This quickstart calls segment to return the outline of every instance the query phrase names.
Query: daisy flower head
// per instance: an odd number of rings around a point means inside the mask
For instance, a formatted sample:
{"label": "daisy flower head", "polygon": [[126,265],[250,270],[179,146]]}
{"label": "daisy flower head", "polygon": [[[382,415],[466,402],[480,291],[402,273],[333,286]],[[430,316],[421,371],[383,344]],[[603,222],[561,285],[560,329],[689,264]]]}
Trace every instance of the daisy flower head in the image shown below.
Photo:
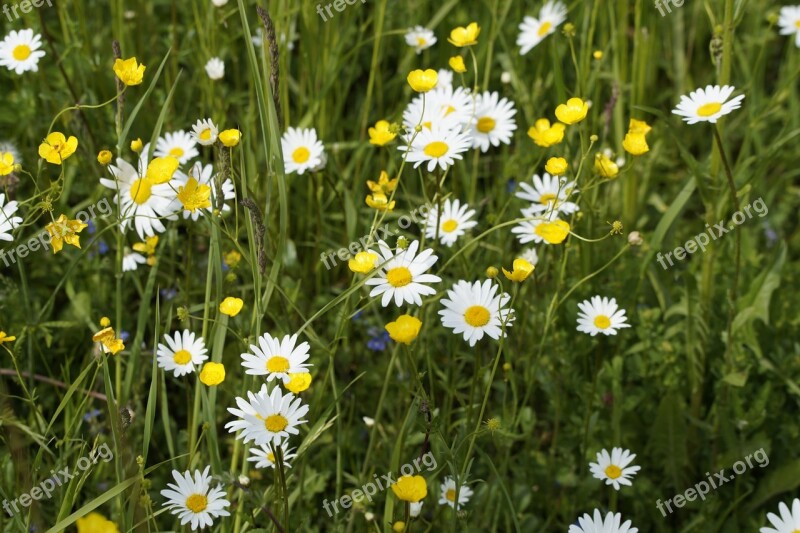
{"label": "daisy flower head", "polygon": [[578,518],[578,524],[572,524],[567,533],[638,533],[638,528],[631,527],[632,521],[628,520],[623,523],[621,513],[616,513],[608,512],[604,519],[599,509],[595,509],[592,515],[586,514]]}
{"label": "daisy flower head", "polygon": [[437,238],[437,233],[439,239],[442,244],[449,247],[453,245],[459,237],[465,234],[467,230],[471,229],[477,225],[477,221],[471,220],[475,213],[475,209],[470,209],[467,203],[462,205],[458,199],[453,200],[445,199],[440,217],[438,206],[435,206],[428,212],[425,223],[426,238],[431,239]]}
{"label": "daisy flower head", "polygon": [[140,264],[147,264],[147,258],[141,254],[125,249],[128,251],[123,256],[123,261],[122,268],[123,272],[135,271]]}
{"label": "daisy flower head", "polygon": [[277,379],[286,385],[291,379],[290,374],[301,373],[307,373],[310,364],[305,362],[309,359],[310,344],[306,342],[297,345],[298,335],[286,335],[281,339],[271,337],[268,332],[258,338],[258,346],[250,344],[251,353],[241,353],[242,366],[247,369],[245,373],[252,375],[265,375],[267,382]]}
{"label": "daisy flower head", "polygon": [[461,506],[466,505],[473,493],[472,489],[465,485],[462,485],[458,491],[458,500],[456,503],[456,483],[453,477],[446,477],[441,487],[441,495],[438,503],[442,505],[448,505],[456,510],[460,510]]}
{"label": "daisy flower head", "polygon": [[473,346],[486,335],[496,340],[505,335],[502,326],[510,327],[513,320],[513,309],[504,307],[510,302],[510,296],[505,293],[497,295],[499,285],[495,284],[490,280],[471,282],[460,280],[452,288],[447,290],[447,298],[441,301],[443,308],[439,312],[443,326],[453,330],[453,334],[463,334],[464,340]]}
{"label": "daisy flower head", "polygon": [[577,330],[589,334],[594,337],[599,333],[606,335],[616,335],[618,329],[631,327],[627,322],[626,311],[623,309],[619,309],[615,298],[602,297],[598,295],[578,304],[579,309]]}
{"label": "daisy flower head", "polygon": [[783,6],[780,11],[778,23],[781,35],[794,35],[795,39],[795,45],[800,49],[800,5],[793,6]]}
{"label": "daisy flower head", "polygon": [[[247,460],[255,463],[255,468],[275,468],[277,459],[272,447],[267,445],[260,445],[249,448],[251,455]],[[281,445],[275,447],[280,449],[282,454],[282,462],[285,467],[291,468],[290,460],[296,457],[296,453],[292,453],[294,448],[283,449]]]}
{"label": "daisy flower head", "polygon": [[323,144],[318,138],[315,128],[303,129],[289,127],[282,137],[281,141],[286,173],[295,173],[302,175],[307,171],[315,172],[325,166],[326,158]]}
{"label": "daisy flower head", "polygon": [[403,125],[407,130],[411,131],[420,125],[429,130],[435,127],[439,127],[443,129],[451,129],[464,130],[471,122],[475,108],[475,102],[469,90],[462,87],[454,87],[450,84],[445,86],[439,86],[426,94],[424,100],[422,94],[414,98],[404,111],[403,118]]}
{"label": "daisy flower head", "polygon": [[606,449],[604,449],[597,453],[597,463],[589,463],[590,470],[595,478],[605,481],[606,485],[613,485],[615,490],[620,490],[621,485],[632,486],[630,478],[640,470],[640,466],[628,466],[635,459],[636,455],[625,449],[613,447],[610,455]]}
{"label": "daisy flower head", "polygon": [[161,495],[167,500],[163,505],[181,520],[181,525],[190,524],[193,531],[214,525],[213,519],[223,516],[231,516],[226,509],[231,503],[224,498],[225,492],[219,484],[215,488],[211,488],[212,477],[209,475],[210,465],[202,472],[198,469],[194,471],[194,477],[190,471],[182,473],[176,470],[171,471],[175,482],[167,484],[168,489],[162,490]]}
{"label": "daisy flower head", "polygon": [[[173,186],[177,192],[181,187],[185,187],[193,179],[198,187],[208,187],[210,190],[208,206],[193,210],[183,209],[183,215],[184,219],[190,218],[196,222],[200,216],[212,212],[217,207],[217,194],[218,194],[213,166],[210,164],[203,165],[199,160],[190,169],[187,175],[179,171],[176,175]],[[230,212],[231,208],[227,203],[235,198],[235,187],[229,177],[221,183],[222,203],[221,213],[225,213]]]}
{"label": "daisy flower head", "polygon": [[421,296],[435,295],[436,290],[425,284],[441,282],[441,277],[426,273],[439,258],[433,254],[433,249],[426,249],[418,254],[419,241],[412,241],[407,249],[395,253],[383,240],[379,240],[378,244],[381,257],[379,261],[382,265],[377,275],[367,280],[366,285],[375,285],[368,296],[372,297],[382,295],[381,303],[383,307],[388,306],[393,297],[396,306],[400,307],[405,303],[422,306]]}
{"label": "daisy flower head", "polygon": [[719,118],[741,107],[741,103],[745,96],[740,95],[728,101],[735,88],[731,86],[708,85],[704,88],[698,88],[687,96],[682,94],[681,101],[671,113],[684,117],[682,119],[691,125],[700,122],[716,123]]}
{"label": "daisy flower head", "polygon": [[198,143],[204,146],[213,145],[217,139],[219,131],[217,127],[210,118],[208,119],[199,119],[196,124],[192,128],[192,138]]}
{"label": "daisy flower head", "polygon": [[431,173],[438,166],[445,171],[458,160],[463,159],[462,153],[468,150],[472,144],[472,140],[468,134],[461,133],[457,130],[434,126],[430,129],[424,129],[415,136],[411,134],[406,135],[406,142],[411,141],[409,145],[397,147],[401,150],[408,152],[407,161],[414,164],[415,169],[424,163],[427,163],[426,170]]}
{"label": "daisy flower head", "polygon": [[519,26],[520,33],[517,38],[516,44],[520,47],[520,54],[525,55],[549,35],[555,32],[556,28],[566,20],[567,8],[562,2],[558,1],[548,0],[540,10],[538,18],[528,16],[524,17],[523,21]]}
{"label": "daisy flower head", "polygon": [[158,365],[167,372],[173,371],[176,378],[193,372],[196,366],[200,366],[208,358],[207,351],[203,338],[196,335],[188,330],[182,332],[176,331],[171,338],[169,334],[164,335],[165,344],[159,343],[156,352]]}
{"label": "daisy flower head", "polygon": [[759,533],[794,533],[800,529],[800,499],[795,498],[792,503],[791,511],[785,502],[781,502],[779,505],[780,516],[773,513],[768,513],[767,518],[773,527],[764,527],[760,528]]}
{"label": "daisy flower head", "polygon": [[521,191],[517,192],[515,196],[531,203],[527,210],[533,214],[558,213],[569,215],[580,210],[578,205],[567,200],[570,196],[578,191],[575,187],[575,182],[553,176],[546,172],[540,177],[535,173],[532,178],[533,186],[523,181],[519,185]]}
{"label": "daisy flower head", "polygon": [[308,413],[309,409],[308,405],[303,405],[302,400],[291,393],[282,394],[280,387],[275,387],[270,394],[265,383],[257,393],[247,392],[248,399],[237,397],[236,401],[238,408],[228,408],[229,412],[239,419],[227,423],[225,427],[232,433],[242,430],[239,436],[245,442],[254,441],[256,445],[264,445],[272,442],[276,446],[293,434],[299,434],[298,425],[308,422],[301,418]]}
{"label": "daisy flower head", "polygon": [[211,80],[218,80],[224,78],[225,66],[223,60],[218,57],[212,57],[205,65],[205,69],[208,76]]}
{"label": "daisy flower head", "polygon": [[32,29],[24,29],[19,31],[13,30],[0,42],[0,65],[17,74],[21,74],[27,71],[38,72],[38,61],[45,56],[45,52],[41,49],[41,35],[35,34]]}
{"label": "daisy flower head", "polygon": [[420,26],[416,26],[409,29],[405,35],[405,40],[408,45],[414,48],[417,54],[419,54],[424,50],[434,45],[438,41],[432,30]]}
{"label": "daisy flower head", "polygon": [[[157,140],[154,155],[157,157],[162,157],[171,156],[177,159],[181,165],[185,164],[199,155],[196,145],[196,141],[191,134],[185,131],[179,130],[179,131],[167,133],[162,137]],[[147,149],[142,152],[146,153]]]}
{"label": "daisy flower head", "polygon": [[15,201],[6,202],[6,198],[4,193],[0,193],[0,240],[11,242],[14,240],[10,232],[20,224],[24,221],[20,216],[14,216],[18,209],[18,203]]}
{"label": "daisy flower head", "polygon": [[488,150],[490,145],[496,147],[501,144],[510,144],[514,132],[517,128],[514,116],[517,112],[513,103],[506,98],[500,98],[498,92],[487,92],[477,95],[475,106],[475,116],[472,126],[472,148],[480,148],[483,153]]}

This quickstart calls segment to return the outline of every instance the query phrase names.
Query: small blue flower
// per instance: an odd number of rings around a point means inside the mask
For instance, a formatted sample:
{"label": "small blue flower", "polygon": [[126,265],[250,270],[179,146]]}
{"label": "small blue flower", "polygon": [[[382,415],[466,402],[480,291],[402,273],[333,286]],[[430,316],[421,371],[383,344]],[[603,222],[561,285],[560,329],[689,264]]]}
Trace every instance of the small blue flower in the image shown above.
{"label": "small blue flower", "polygon": [[87,230],[88,234],[93,235],[96,231],[96,227],[92,220],[88,220],[87,223]]}
{"label": "small blue flower", "polygon": [[384,329],[376,327],[369,327],[367,333],[372,337],[367,342],[368,349],[375,351],[381,351],[385,350],[390,340],[389,334]]}
{"label": "small blue flower", "polygon": [[98,244],[98,250],[101,255],[105,255],[109,250],[109,248],[107,244],[102,240],[100,240]]}
{"label": "small blue flower", "polygon": [[86,423],[93,419],[97,417],[101,414],[101,411],[97,409],[93,409],[88,412],[84,414],[83,419]]}
{"label": "small blue flower", "polygon": [[516,180],[512,178],[507,181],[506,186],[506,192],[511,193],[516,189]]}
{"label": "small blue flower", "polygon": [[166,300],[171,300],[175,298],[177,294],[177,289],[171,287],[169,288],[165,288],[160,290],[160,295]]}
{"label": "small blue flower", "polygon": [[126,342],[130,336],[130,333],[124,330],[123,329],[120,333],[120,337],[119,338],[124,342]]}

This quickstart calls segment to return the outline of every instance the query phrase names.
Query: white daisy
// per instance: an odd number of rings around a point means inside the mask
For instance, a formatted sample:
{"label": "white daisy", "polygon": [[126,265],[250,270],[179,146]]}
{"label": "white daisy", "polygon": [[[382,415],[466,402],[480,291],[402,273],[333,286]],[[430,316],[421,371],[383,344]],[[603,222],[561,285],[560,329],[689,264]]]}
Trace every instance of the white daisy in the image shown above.
{"label": "white daisy", "polygon": [[480,148],[482,152],[486,152],[490,145],[496,147],[502,144],[510,144],[514,132],[517,128],[514,116],[517,112],[512,102],[505,98],[500,99],[498,93],[487,91],[477,96],[475,116],[471,128],[472,142],[472,148]]}
{"label": "white daisy", "polygon": [[538,263],[539,258],[535,248],[532,247],[525,250],[521,253],[520,257],[524,259],[530,263],[535,267]]}
{"label": "white daisy", "polygon": [[573,194],[577,192],[574,181],[567,182],[566,178],[562,180],[545,172],[541,178],[535,173],[532,178],[534,187],[525,182],[520,182],[519,186],[522,190],[514,195],[519,198],[531,202],[528,211],[535,214],[556,212],[568,215],[580,210],[578,205],[566,200]]}
{"label": "white daisy", "polygon": [[246,443],[252,440],[257,445],[272,443],[278,445],[292,434],[299,434],[298,426],[308,421],[301,419],[309,412],[309,407],[302,404],[302,400],[291,393],[282,394],[280,387],[276,387],[269,393],[265,382],[258,393],[248,392],[249,401],[241,397],[236,397],[236,402],[239,408],[228,408],[229,412],[239,418],[224,425],[232,433],[243,430],[239,437]]}
{"label": "white daisy", "polygon": [[438,503],[444,505],[448,505],[460,511],[461,506],[466,505],[473,493],[472,489],[465,485],[461,486],[458,491],[458,501],[456,504],[456,485],[455,480],[451,477],[446,477],[443,484],[441,486],[441,495]]}
{"label": "white daisy", "polygon": [[476,108],[476,103],[468,89],[452,86],[452,72],[449,76],[450,83],[446,84],[439,83],[434,90],[416,96],[406,108],[403,114],[403,124],[407,131],[413,131],[417,125],[421,125],[428,129],[438,127],[444,130],[454,129],[464,130],[470,121]]}
{"label": "white daisy", "polygon": [[[255,463],[255,468],[275,468],[276,462],[275,454],[270,446],[264,445],[249,448],[251,455],[247,460]],[[292,453],[294,449],[291,448],[284,450],[282,446],[277,446],[282,450],[283,458],[283,465],[286,467],[291,468],[290,460],[296,457],[296,453]]]}
{"label": "white daisy", "polygon": [[414,134],[409,134],[405,137],[406,143],[413,137],[413,142],[409,145],[400,146],[399,149],[408,152],[407,161],[414,164],[414,169],[427,162],[426,168],[428,172],[433,172],[437,165],[444,171],[450,166],[454,164],[455,160],[463,158],[461,154],[469,149],[472,143],[469,136],[453,129],[447,129],[434,125],[431,129],[423,128],[414,138]]}
{"label": "white daisy", "polygon": [[208,76],[211,80],[218,80],[224,77],[225,66],[224,61],[217,57],[213,57],[206,63],[205,68],[206,72]]}
{"label": "white daisy", "polygon": [[219,130],[210,118],[209,119],[199,120],[197,122],[193,127],[192,137],[195,141],[204,146],[212,145],[216,142]]}
{"label": "white daisy", "polygon": [[405,303],[422,306],[421,295],[434,295],[437,291],[424,284],[441,282],[441,277],[425,273],[436,263],[438,257],[433,254],[433,249],[427,249],[418,254],[419,241],[414,241],[410,243],[407,249],[399,251],[395,254],[383,240],[379,240],[378,244],[381,257],[378,263],[383,265],[377,275],[367,280],[366,285],[376,285],[370,292],[369,297],[383,295],[381,302],[383,307],[388,306],[393,297],[396,306],[400,307]]}
{"label": "white daisy", "polygon": [[[181,165],[185,164],[199,155],[196,145],[196,141],[191,134],[185,131],[179,130],[179,131],[167,133],[162,137],[157,140],[154,152],[154,156],[159,157],[172,156],[178,159]],[[144,149],[143,154],[147,152]]]}
{"label": "white daisy", "polygon": [[326,162],[326,158],[323,144],[318,138],[315,128],[303,129],[289,127],[282,137],[281,142],[286,174],[295,172],[302,176],[307,171],[313,172],[321,169]]}
{"label": "white daisy", "polygon": [[800,48],[800,5],[793,6],[783,6],[780,11],[778,23],[781,35],[794,35],[795,39],[795,45]]}
{"label": "white daisy", "polygon": [[163,505],[181,520],[181,526],[191,522],[191,529],[194,530],[214,525],[212,519],[222,516],[231,516],[226,509],[231,503],[224,498],[225,494],[220,484],[211,490],[212,477],[208,474],[211,466],[207,466],[203,472],[195,470],[193,479],[190,470],[182,473],[176,470],[171,471],[176,484],[168,483],[169,488],[161,491],[161,495],[168,500]]}
{"label": "white daisy", "polygon": [[3,66],[17,74],[21,74],[27,71],[38,72],[38,61],[45,56],[45,52],[39,49],[41,46],[41,36],[34,33],[32,29],[24,29],[19,31],[12,30],[0,43],[0,66]]}
{"label": "white daisy", "polygon": [[0,240],[11,242],[14,240],[10,232],[20,224],[24,221],[20,216],[12,216],[18,211],[18,203],[15,201],[11,201],[6,204],[5,201],[5,194],[0,193]]}
{"label": "white daisy", "polygon": [[477,221],[470,220],[475,215],[475,210],[469,208],[468,204],[461,205],[458,199],[454,200],[446,199],[443,205],[441,217],[439,215],[438,206],[434,206],[428,213],[425,223],[426,238],[431,239],[435,239],[437,235],[437,222],[438,224],[438,237],[441,243],[449,247],[453,245],[460,236],[464,235],[466,231],[477,225]]}
{"label": "white daisy", "polygon": [[800,499],[795,498],[792,503],[792,507],[791,511],[784,501],[779,504],[780,517],[773,513],[768,513],[767,518],[773,527],[764,527],[760,528],[759,533],[794,533],[800,529]]}
{"label": "white daisy", "polygon": [[523,22],[519,25],[520,33],[516,42],[520,48],[520,54],[525,55],[545,38],[549,35],[555,32],[556,28],[566,20],[567,8],[562,2],[558,1],[548,0],[540,10],[538,19],[533,17],[528,16],[524,17]]}
{"label": "white daisy", "polygon": [[126,248],[127,253],[123,257],[123,261],[122,268],[123,272],[133,271],[137,270],[139,264],[147,264],[147,258],[141,254],[133,252]]}
{"label": "white daisy", "polygon": [[520,222],[512,228],[511,233],[516,235],[518,240],[522,244],[526,244],[532,242],[536,244],[544,243],[550,245],[550,244],[537,230],[538,226],[545,222],[554,222],[560,220],[555,213],[535,213],[532,208],[528,208],[521,211],[523,217],[530,220],[524,220]]}
{"label": "white daisy", "polygon": [[505,293],[496,295],[499,286],[488,280],[470,283],[461,279],[447,293],[448,298],[441,301],[444,308],[438,312],[444,327],[452,329],[454,334],[463,334],[464,339],[473,347],[485,334],[496,340],[503,334],[502,325],[504,321],[506,327],[510,327],[513,320],[513,309],[504,307],[510,302],[510,296]]}
{"label": "white daisy", "polygon": [[613,447],[610,455],[605,448],[596,454],[597,463],[589,463],[590,470],[595,478],[605,481],[606,485],[613,485],[615,490],[620,490],[621,485],[631,486],[632,484],[629,478],[633,476],[640,470],[640,466],[628,466],[635,458],[636,454],[631,454],[629,450],[617,447]]}
{"label": "white daisy", "polygon": [[[190,177],[194,178],[200,185],[205,185],[209,186],[211,190],[210,199],[211,205],[203,209],[196,209],[193,211],[183,210],[184,219],[192,218],[193,222],[197,220],[201,214],[210,213],[217,208],[217,194],[216,177],[212,164],[203,165],[200,161],[196,161],[187,174],[180,171],[176,172],[172,185],[175,191],[188,183]],[[228,177],[221,185],[223,202],[221,212],[227,214],[231,209],[227,202],[236,198],[234,183]]]}
{"label": "white daisy", "polygon": [[454,75],[452,70],[448,69],[439,69],[437,72],[437,84],[436,88],[439,89],[440,88],[444,90],[448,89],[452,90],[453,78]]}
{"label": "white daisy", "polygon": [[165,231],[165,227],[160,219],[165,218],[171,220],[178,218],[175,214],[175,193],[169,183],[152,185],[148,180],[144,179],[147,163],[148,144],[143,148],[138,164],[138,169],[120,158],[117,159],[117,166],[109,165],[108,170],[115,179],[100,178],[100,184],[117,192],[114,201],[114,205],[121,205],[121,228],[125,232],[132,222],[141,240]]}
{"label": "white daisy", "polygon": [[631,327],[627,322],[626,313],[624,309],[619,309],[617,304],[615,298],[601,297],[597,295],[578,304],[580,311],[578,315],[578,325],[577,330],[594,336],[600,333],[607,335],[616,335],[617,329]]}
{"label": "white daisy", "polygon": [[586,514],[578,518],[578,525],[572,524],[567,533],[638,533],[638,528],[632,527],[630,519],[622,523],[622,515],[619,513],[616,514],[609,512],[604,519],[600,513],[599,509],[595,509],[593,515]]}
{"label": "white daisy", "polygon": [[158,365],[167,372],[173,371],[176,378],[191,373],[207,359],[207,350],[203,338],[198,336],[188,330],[182,332],[176,331],[173,338],[165,333],[164,338],[167,344],[159,343],[156,351]]}
{"label": "white daisy", "polygon": [[741,107],[741,103],[745,96],[740,95],[728,101],[735,88],[731,86],[706,85],[705,89],[699,88],[692,92],[688,97],[682,94],[681,101],[671,113],[681,116],[689,124],[694,124],[698,122],[706,122],[715,123],[721,117]]}
{"label": "white daisy", "polygon": [[419,54],[424,50],[434,45],[437,41],[434,32],[421,26],[416,26],[409,29],[405,35],[405,39],[407,44],[415,49],[416,53]]}
{"label": "white daisy", "polygon": [[266,375],[267,382],[277,378],[285,384],[291,380],[290,374],[308,372],[309,363],[304,362],[309,358],[309,342],[304,342],[297,346],[298,335],[286,335],[282,339],[274,338],[267,333],[258,338],[258,346],[250,344],[251,353],[241,353],[242,366],[247,369],[245,373],[252,375]]}

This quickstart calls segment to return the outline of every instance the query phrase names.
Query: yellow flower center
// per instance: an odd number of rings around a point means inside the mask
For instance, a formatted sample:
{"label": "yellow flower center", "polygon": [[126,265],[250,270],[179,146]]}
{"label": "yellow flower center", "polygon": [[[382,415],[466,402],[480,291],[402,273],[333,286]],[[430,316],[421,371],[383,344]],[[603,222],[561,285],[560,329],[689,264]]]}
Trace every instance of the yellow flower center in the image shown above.
{"label": "yellow flower center", "polygon": [[188,509],[195,513],[199,513],[203,511],[207,508],[208,501],[206,496],[201,494],[191,494],[187,499],[185,504]]}
{"label": "yellow flower center", "polygon": [[447,105],[445,108],[445,106],[441,106],[443,107],[445,111],[444,115],[447,116],[456,111],[456,108],[451,105]]}
{"label": "yellow flower center", "polygon": [[275,456],[273,452],[269,452],[267,455],[267,459],[272,463],[275,463]]}
{"label": "yellow flower center", "polygon": [[546,204],[556,199],[556,194],[550,193],[547,193],[540,195],[540,203],[542,204]]}
{"label": "yellow flower center", "polygon": [[442,225],[442,230],[447,233],[448,233],[452,232],[456,230],[458,226],[458,222],[453,219],[452,219],[445,221]]}
{"label": "yellow flower center", "polygon": [[191,361],[191,353],[186,350],[182,349],[174,353],[173,359],[175,363],[180,365],[184,365]]}
{"label": "yellow flower center", "polygon": [[152,194],[152,186],[150,182],[144,178],[140,178],[131,185],[130,192],[131,199],[137,204],[140,205],[145,204]]}
{"label": "yellow flower center", "polygon": [[282,431],[286,428],[288,424],[288,420],[280,414],[269,415],[264,421],[265,423],[265,428],[269,431],[275,433]]}
{"label": "yellow flower center", "polygon": [[439,141],[435,141],[428,144],[424,149],[424,153],[429,156],[435,158],[441,157],[447,153],[450,147],[444,142]]}
{"label": "yellow flower center", "polygon": [[178,147],[174,147],[174,148],[170,150],[169,154],[174,157],[179,158],[183,156],[184,155],[184,151],[182,148]]}
{"label": "yellow flower center", "polygon": [[427,42],[427,40],[425,38],[419,37],[418,36],[417,41],[418,46],[424,46]]}
{"label": "yellow flower center", "polygon": [[31,54],[31,48],[24,44],[22,44],[15,47],[12,53],[15,60],[19,61],[23,61],[27,59]]}
{"label": "yellow flower center", "polygon": [[212,132],[210,128],[207,128],[201,132],[199,136],[200,140],[207,141],[211,139],[211,134]]}
{"label": "yellow flower center", "polygon": [[280,356],[272,356],[266,363],[266,369],[271,373],[282,373],[287,371],[290,366],[289,361],[287,358]]}
{"label": "yellow flower center", "polygon": [[552,23],[550,22],[545,22],[543,23],[542,23],[537,33],[538,37],[543,37],[549,32],[552,27]]}
{"label": "yellow flower center", "polygon": [[412,275],[409,269],[405,267],[397,267],[388,271],[386,276],[389,284],[396,288],[404,287],[412,282]]}
{"label": "yellow flower center", "polygon": [[594,320],[594,324],[597,328],[602,329],[607,329],[612,324],[608,316],[602,315],[598,315]]}
{"label": "yellow flower center", "polygon": [[495,120],[489,117],[481,117],[477,123],[477,130],[482,133],[488,133],[494,130],[496,124]]}
{"label": "yellow flower center", "polygon": [[697,113],[699,116],[706,117],[711,116],[717,113],[721,110],[721,104],[716,102],[710,102],[712,103],[707,103],[701,106],[697,109]]}
{"label": "yellow flower center", "polygon": [[445,496],[448,501],[452,502],[456,501],[455,500],[456,491],[453,489],[448,489],[450,490],[447,490]]}
{"label": "yellow flower center", "polygon": [[486,325],[490,319],[490,312],[484,307],[479,305],[475,305],[469,307],[464,314],[465,321],[471,326],[476,327],[481,327]]}
{"label": "yellow flower center", "polygon": [[310,151],[305,147],[300,147],[295,149],[292,154],[292,158],[295,163],[300,164],[305,163],[310,157]]}
{"label": "yellow flower center", "polygon": [[611,479],[616,479],[620,477],[622,473],[621,469],[615,465],[609,465],[604,471],[607,477]]}
{"label": "yellow flower center", "polygon": [[[800,28],[800,19],[799,19],[795,22],[795,26],[798,28]],[[800,533],[800,530],[796,530],[792,533]]]}

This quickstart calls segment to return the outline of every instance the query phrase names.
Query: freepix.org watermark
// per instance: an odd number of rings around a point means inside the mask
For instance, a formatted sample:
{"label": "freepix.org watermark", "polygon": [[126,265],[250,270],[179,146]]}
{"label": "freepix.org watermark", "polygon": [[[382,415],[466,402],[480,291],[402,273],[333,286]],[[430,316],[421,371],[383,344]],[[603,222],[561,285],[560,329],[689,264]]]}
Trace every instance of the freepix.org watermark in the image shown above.
{"label": "freepix.org watermark", "polygon": [[[341,504],[343,509],[349,509],[352,505],[354,501],[359,501],[365,498],[372,502],[372,497],[381,492],[386,490],[397,481],[391,472],[379,477],[375,473],[373,481],[368,482],[359,489],[353,490],[349,495],[345,495],[329,503],[326,498],[322,504],[329,517],[339,513],[338,504]],[[422,464],[426,467],[428,472],[435,470],[438,466],[435,458],[430,451],[425,454],[413,460],[413,462],[405,464],[400,468],[400,475],[405,476],[411,476],[422,471]]]}
{"label": "freepix.org watermark", "polygon": [[655,0],[655,6],[658,10],[662,17],[666,15],[665,10],[666,8],[667,13],[671,13],[672,11],[670,7],[670,3],[676,7],[681,7],[685,4],[685,0]]}
{"label": "freepix.org watermark", "polygon": [[661,251],[657,254],[656,259],[666,271],[668,267],[664,260],[668,262],[670,267],[674,265],[671,255],[677,260],[684,260],[687,253],[691,254],[695,252],[699,249],[705,252],[706,246],[712,241],[724,235],[753,216],[752,209],[761,218],[767,215],[769,210],[761,197],[759,198],[733,214],[731,219],[732,223],[726,226],[725,221],[721,221],[713,226],[706,224],[707,231],[699,234],[685,243],[683,247],[678,247],[662,256]]}
{"label": "freepix.org watermark", "polygon": [[[18,10],[25,14],[31,12],[33,8],[41,8],[45,3],[50,7],[52,7],[52,0],[24,0],[20,2],[11,4],[3,4],[2,9],[3,13],[10,22],[12,22],[21,16],[18,12]],[[13,12],[13,18],[11,17]]]}
{"label": "freepix.org watermark", "polygon": [[[663,502],[659,499],[656,503],[656,507],[664,517],[673,512],[671,505],[673,502],[676,508],[682,508],[688,502],[695,501],[698,497],[704,501],[707,495],[712,489],[715,490],[725,483],[734,479],[736,475],[739,475],[754,467],[752,459],[754,459],[758,466],[763,468],[769,465],[769,459],[763,448],[747,456],[742,460],[735,462],[732,467],[734,473],[726,475],[725,468],[712,475],[706,471],[708,482],[704,481],[697,482],[694,487],[686,489],[683,493],[678,494]],[[664,509],[666,506],[667,512]]]}
{"label": "freepix.org watermark", "polygon": [[[324,22],[328,22],[328,18],[333,18],[334,16],[331,10],[332,6],[337,12],[343,12],[348,5],[354,5],[359,0],[336,0],[333,2],[327,4],[324,8],[328,15],[327,18],[323,13],[323,4],[317,4],[316,10]],[[366,0],[360,0],[362,4],[366,4]]]}
{"label": "freepix.org watermark", "polygon": [[12,501],[4,500],[2,504],[4,510],[11,516],[20,511],[18,504],[25,508],[29,507],[34,500],[39,501],[49,499],[56,488],[68,483],[74,477],[79,476],[81,471],[85,471],[98,462],[101,457],[106,464],[114,458],[113,453],[107,444],[103,443],[87,456],[82,457],[77,461],[76,469],[70,469],[70,467],[66,467],[58,472],[51,470],[52,477],[45,480],[37,486],[33,487],[30,491],[19,496]]}

